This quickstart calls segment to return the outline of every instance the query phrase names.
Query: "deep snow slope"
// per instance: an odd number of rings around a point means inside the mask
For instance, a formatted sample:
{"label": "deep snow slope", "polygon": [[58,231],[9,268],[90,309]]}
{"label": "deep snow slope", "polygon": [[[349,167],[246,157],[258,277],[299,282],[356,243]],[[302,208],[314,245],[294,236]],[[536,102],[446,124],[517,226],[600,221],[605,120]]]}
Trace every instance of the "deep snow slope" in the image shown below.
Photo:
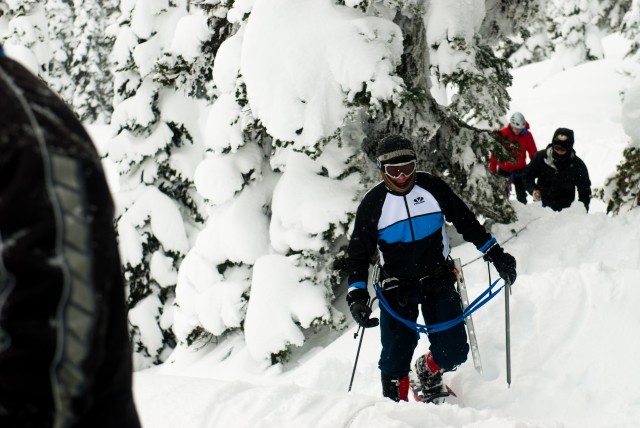
{"label": "deep snow slope", "polygon": [[[474,314],[484,370],[481,376],[470,361],[445,378],[461,397],[457,404],[427,405],[416,403],[392,404],[381,397],[377,359],[380,349],[378,328],[366,330],[351,394],[347,392],[358,343],[353,337],[355,326],[344,332],[336,341],[319,345],[285,367],[259,367],[249,356],[239,335],[217,346],[208,345],[199,352],[181,355],[175,362],[136,375],[136,398],[145,426],[153,428],[187,426],[199,427],[236,426],[346,426],[417,427],[421,426],[492,427],[552,426],[581,427],[635,427],[640,419],[640,336],[634,331],[640,323],[640,286],[640,210],[612,218],[602,213],[586,214],[581,204],[558,214],[534,204],[520,208],[519,223],[494,228],[499,242],[510,238],[513,230],[524,229],[504,247],[518,259],[519,276],[510,299],[512,374],[511,388],[506,383],[504,300],[503,293]],[[480,294],[488,285],[487,265],[479,259],[464,268],[471,299]],[[465,263],[476,258],[477,252],[469,243],[454,248],[453,254]],[[423,337],[415,356],[425,351],[429,344]]]}

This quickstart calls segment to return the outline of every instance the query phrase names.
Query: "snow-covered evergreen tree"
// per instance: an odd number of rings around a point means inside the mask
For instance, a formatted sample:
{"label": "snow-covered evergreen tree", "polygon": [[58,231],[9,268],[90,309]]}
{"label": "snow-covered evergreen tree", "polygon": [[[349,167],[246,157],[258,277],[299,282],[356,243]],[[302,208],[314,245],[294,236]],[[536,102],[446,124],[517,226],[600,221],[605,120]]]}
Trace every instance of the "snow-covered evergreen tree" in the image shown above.
{"label": "snow-covered evergreen tree", "polygon": [[537,62],[547,59],[552,55],[553,47],[547,29],[547,18],[544,12],[546,0],[532,0],[513,2],[502,0],[494,0],[486,3],[487,16],[482,27],[482,34],[486,37],[493,34],[497,36],[496,40],[489,44],[496,47],[496,51],[501,57],[509,59],[510,63],[515,67]]}
{"label": "snow-covered evergreen tree", "polygon": [[603,34],[599,26],[604,19],[605,13],[605,5],[600,0],[548,0],[546,12],[549,22],[549,29],[554,47],[554,60],[556,69],[563,70],[584,62],[603,58],[602,38]]}
{"label": "snow-covered evergreen tree", "polygon": [[638,119],[640,112],[640,76],[637,76],[626,92],[623,104],[622,119],[623,128],[630,138],[630,143],[623,153],[623,161],[617,166],[615,174],[607,180],[604,190],[604,198],[607,203],[607,211],[616,214],[625,209],[631,209],[640,206],[640,123]]}
{"label": "snow-covered evergreen tree", "polygon": [[599,27],[604,30],[613,32],[619,30],[623,24],[623,21],[631,6],[634,0],[601,0],[602,13],[599,23]]}
{"label": "snow-covered evergreen tree", "polygon": [[[215,98],[215,87],[212,76],[215,58],[215,54],[223,41],[231,35],[233,25],[223,18],[216,16],[220,9],[225,10],[225,8],[219,5],[215,6],[206,1],[192,2],[190,16],[182,21],[183,30],[184,34],[194,33],[179,41],[180,47],[176,46],[176,52],[190,52],[185,55],[170,51],[166,52],[156,66],[157,71],[156,80],[165,86],[174,87],[183,91],[192,98],[205,100],[212,102]],[[204,43],[200,40],[204,38],[208,39]],[[190,24],[195,24],[191,28]]]}
{"label": "snow-covered evergreen tree", "polygon": [[113,95],[113,85],[111,65],[108,60],[111,49],[112,41],[104,35],[112,17],[118,12],[113,1],[95,0],[73,0],[75,15],[73,28],[68,30],[73,32],[74,48],[67,69],[73,84],[66,98],[81,121],[106,123],[111,115]]}
{"label": "snow-covered evergreen tree", "polygon": [[[204,218],[193,184],[193,173],[202,156],[202,137],[198,122],[202,105],[188,96],[189,89],[166,85],[171,79],[164,73],[175,72],[159,65],[166,53],[188,55],[198,50],[207,38],[206,22],[189,31],[182,19],[189,16],[187,1],[152,0],[134,1],[120,2],[121,14],[114,44],[116,106],[112,118],[112,126],[116,135],[109,145],[108,156],[117,164],[121,178],[117,199],[120,209],[117,225],[126,279],[129,288],[130,320],[136,351],[136,367],[142,367],[163,361],[175,343],[171,327],[173,323],[173,306],[178,267],[190,247],[189,238]],[[184,43],[185,37],[195,45]]]}
{"label": "snow-covered evergreen tree", "polygon": [[626,37],[632,41],[632,44],[628,53],[629,56],[640,61],[640,0],[633,0],[629,8],[623,19],[621,26],[621,31]]}
{"label": "snow-covered evergreen tree", "polygon": [[49,61],[46,65],[47,69],[46,80],[50,87],[64,100],[70,105],[73,91],[73,82],[69,73],[74,47],[77,43],[73,33],[73,23],[75,18],[73,0],[50,0],[45,3],[45,13],[47,20],[47,32],[52,55]]}
{"label": "snow-covered evergreen tree", "polygon": [[3,14],[2,19],[6,21],[6,28],[1,35],[6,44],[16,51],[21,61],[27,64],[64,100],[70,105],[82,120],[95,121],[101,114],[104,119],[108,118],[111,110],[113,82],[106,59],[111,49],[110,43],[105,38],[105,29],[115,11],[115,0],[100,2],[93,0],[49,0],[45,2],[22,0],[3,5]]}
{"label": "snow-covered evergreen tree", "polygon": [[[198,168],[197,182],[200,191],[209,201],[211,214],[205,230],[181,267],[177,294],[180,317],[176,317],[178,336],[189,342],[200,332],[216,335],[244,326],[248,346],[257,357],[278,360],[284,357],[289,344],[301,345],[305,334],[299,329],[326,324],[339,324],[342,320],[331,306],[332,287],[338,282],[332,266],[334,255],[333,238],[345,233],[349,218],[343,202],[352,203],[354,189],[347,191],[339,190],[355,183],[352,179],[343,184],[336,179],[346,173],[338,160],[340,142],[310,138],[297,146],[291,139],[305,139],[323,119],[326,113],[318,109],[317,115],[294,115],[308,122],[310,131],[301,123],[281,123],[275,138],[267,134],[263,125],[253,117],[249,88],[253,87],[258,104],[277,100],[278,92],[283,90],[280,106],[274,106],[272,118],[278,119],[289,106],[289,92],[280,84],[296,77],[294,73],[272,81],[274,94],[267,96],[261,88],[269,87],[269,82],[261,81],[261,71],[269,70],[265,76],[273,79],[279,63],[284,70],[301,63],[295,55],[314,57],[319,53],[303,42],[292,47],[294,54],[286,58],[270,59],[275,47],[295,40],[288,35],[278,40],[264,40],[262,26],[272,24],[281,5],[263,5],[249,26],[250,40],[245,42],[246,10],[241,3],[224,12],[227,19],[240,27],[239,31],[222,45],[215,62],[215,80],[220,94],[212,107],[208,122],[208,144],[211,154]],[[336,205],[332,207],[314,207],[314,194],[319,188],[336,193]],[[318,65],[319,87],[309,86],[306,90],[324,99],[326,65]],[[305,7],[298,7],[300,25],[318,27],[314,14]],[[327,210],[327,223],[304,224],[304,219],[320,210]],[[329,99],[338,101],[337,109],[341,110],[343,95],[331,88]],[[275,302],[268,296],[285,294],[288,300]],[[241,67],[241,54],[250,57],[251,64]],[[323,149],[331,145],[335,146],[333,155]],[[297,113],[304,103],[297,103],[293,110]],[[323,105],[311,99],[311,108]],[[250,83],[245,83],[243,73],[250,75]],[[293,93],[304,88],[294,85]],[[291,30],[294,37],[299,27]]]}
{"label": "snow-covered evergreen tree", "polygon": [[[623,126],[630,139],[630,143],[623,153],[623,159],[616,169],[616,173],[607,180],[603,195],[606,202],[608,212],[618,213],[623,209],[637,207],[640,203],[640,126],[638,120],[640,113],[640,76],[636,76],[634,81],[625,92],[623,106]],[[622,34],[629,38],[632,42],[628,57],[635,60],[640,61],[640,0],[633,0],[621,24]]]}
{"label": "snow-covered evergreen tree", "polygon": [[[555,0],[533,0],[525,2],[509,2],[502,0],[487,2],[487,15],[492,9],[499,10],[501,15],[511,18],[514,25],[525,24],[519,28],[514,28],[514,35],[500,43],[499,50],[515,67],[540,61],[554,57],[555,62],[554,67],[559,70],[569,68],[586,61],[602,58],[601,38],[608,34],[619,30],[623,24],[623,18],[629,10],[633,0],[577,0],[573,1]],[[504,13],[510,10],[516,14]]]}
{"label": "snow-covered evergreen tree", "polygon": [[208,210],[208,220],[195,245],[187,255],[180,268],[176,292],[176,311],[174,329],[179,342],[189,346],[238,328],[243,324],[251,280],[251,266],[257,257],[266,251],[268,224],[265,208],[269,206],[273,183],[269,177],[269,159],[271,139],[258,129],[246,108],[246,91],[239,72],[239,47],[243,33],[235,34],[242,23],[226,18],[230,8],[222,5],[212,6],[206,2],[198,5],[199,9],[193,11],[189,19],[205,23],[209,31],[209,39],[202,47],[203,51],[189,58],[170,56],[164,58],[162,66],[193,70],[190,74],[183,73],[180,78],[190,87],[192,96],[199,96],[212,102],[205,116],[205,143],[207,154],[197,167],[195,174],[195,184],[200,195],[205,199]]}
{"label": "snow-covered evergreen tree", "polygon": [[49,68],[49,63],[52,57],[52,51],[49,41],[45,5],[39,0],[16,0],[6,3],[3,18],[5,27],[2,36],[3,42],[7,48],[12,49],[15,55],[35,73],[46,80]]}

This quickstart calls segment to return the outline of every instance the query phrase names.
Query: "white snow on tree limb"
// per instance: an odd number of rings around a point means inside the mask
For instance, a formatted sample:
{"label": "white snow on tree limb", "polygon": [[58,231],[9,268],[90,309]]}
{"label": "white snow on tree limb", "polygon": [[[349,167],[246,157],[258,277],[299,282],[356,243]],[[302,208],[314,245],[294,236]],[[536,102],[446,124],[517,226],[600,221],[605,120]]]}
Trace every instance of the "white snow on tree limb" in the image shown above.
{"label": "white snow on tree limb", "polygon": [[[318,140],[331,134],[341,125],[347,110],[345,103],[354,98],[355,94],[366,90],[372,97],[372,103],[394,99],[402,90],[403,81],[394,74],[402,52],[402,36],[399,28],[390,21],[373,17],[366,17],[347,7],[335,5],[330,0],[320,0],[303,2],[291,0],[258,1],[253,9],[244,34],[241,71],[246,83],[249,103],[254,116],[264,124],[272,136],[283,141],[293,141],[296,148],[312,149]],[[287,9],[286,15],[280,12]]]}
{"label": "white snow on tree limb", "polygon": [[632,143],[635,147],[640,147],[640,77],[638,75],[626,91],[622,109],[622,124],[626,134],[631,137]]}
{"label": "white snow on tree limb", "polygon": [[321,164],[300,153],[290,152],[287,159],[285,172],[274,190],[271,227],[270,231],[272,246],[281,253],[285,253],[290,249],[295,251],[308,250],[318,251],[326,244],[322,236],[323,232],[329,229],[331,224],[347,223],[347,212],[355,210],[356,203],[354,199],[357,183],[357,177],[351,176],[341,181],[337,181],[321,175]]}
{"label": "white snow on tree limb", "polygon": [[290,344],[301,346],[304,340],[304,335],[301,328],[308,328],[315,319],[329,319],[331,315],[326,306],[323,286],[315,285],[305,278],[312,273],[297,265],[297,256],[288,257],[277,255],[265,255],[254,264],[251,294],[245,322],[245,336],[248,350],[256,360],[269,359],[271,354],[280,352]]}
{"label": "white snow on tree limb", "polygon": [[121,255],[123,259],[123,264],[129,263],[134,266],[142,262],[142,238],[135,228],[143,227],[148,221],[154,236],[158,239],[165,250],[183,253],[188,252],[189,246],[181,216],[177,204],[171,199],[153,186],[148,186],[139,195],[136,201],[122,216],[118,224],[118,232],[120,240]]}
{"label": "white snow on tree limb", "polygon": [[187,61],[192,61],[201,54],[202,44],[211,36],[212,30],[208,25],[206,16],[203,11],[199,10],[196,13],[184,16],[178,21],[175,32],[170,51],[175,54],[183,56]]}

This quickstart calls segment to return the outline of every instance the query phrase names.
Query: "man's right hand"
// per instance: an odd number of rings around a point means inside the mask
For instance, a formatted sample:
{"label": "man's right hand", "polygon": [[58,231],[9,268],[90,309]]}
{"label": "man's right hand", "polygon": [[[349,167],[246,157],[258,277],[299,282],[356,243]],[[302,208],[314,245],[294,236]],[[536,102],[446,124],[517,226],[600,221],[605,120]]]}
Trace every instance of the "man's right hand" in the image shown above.
{"label": "man's right hand", "polygon": [[368,305],[369,299],[369,293],[364,289],[355,289],[347,294],[347,300],[351,314],[355,321],[361,326],[365,328],[375,327],[379,325],[379,318],[369,318],[372,311]]}
{"label": "man's right hand", "polygon": [[532,194],[533,198],[533,201],[537,201],[536,202],[541,200],[541,194],[540,190],[534,190]]}

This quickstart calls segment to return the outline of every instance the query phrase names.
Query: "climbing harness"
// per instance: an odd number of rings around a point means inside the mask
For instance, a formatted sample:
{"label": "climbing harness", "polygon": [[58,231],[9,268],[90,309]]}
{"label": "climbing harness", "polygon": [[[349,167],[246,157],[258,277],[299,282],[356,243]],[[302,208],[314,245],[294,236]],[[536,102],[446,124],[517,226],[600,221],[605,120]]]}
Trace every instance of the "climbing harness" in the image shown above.
{"label": "climbing harness", "polygon": [[495,281],[466,308],[463,311],[461,315],[451,320],[431,325],[422,325],[405,319],[401,317],[390,307],[388,302],[382,293],[382,289],[378,283],[374,284],[374,288],[380,305],[393,317],[397,320],[418,333],[429,334],[444,331],[462,322],[474,312],[483,306],[496,296],[505,286],[505,284],[494,290],[500,278]]}

